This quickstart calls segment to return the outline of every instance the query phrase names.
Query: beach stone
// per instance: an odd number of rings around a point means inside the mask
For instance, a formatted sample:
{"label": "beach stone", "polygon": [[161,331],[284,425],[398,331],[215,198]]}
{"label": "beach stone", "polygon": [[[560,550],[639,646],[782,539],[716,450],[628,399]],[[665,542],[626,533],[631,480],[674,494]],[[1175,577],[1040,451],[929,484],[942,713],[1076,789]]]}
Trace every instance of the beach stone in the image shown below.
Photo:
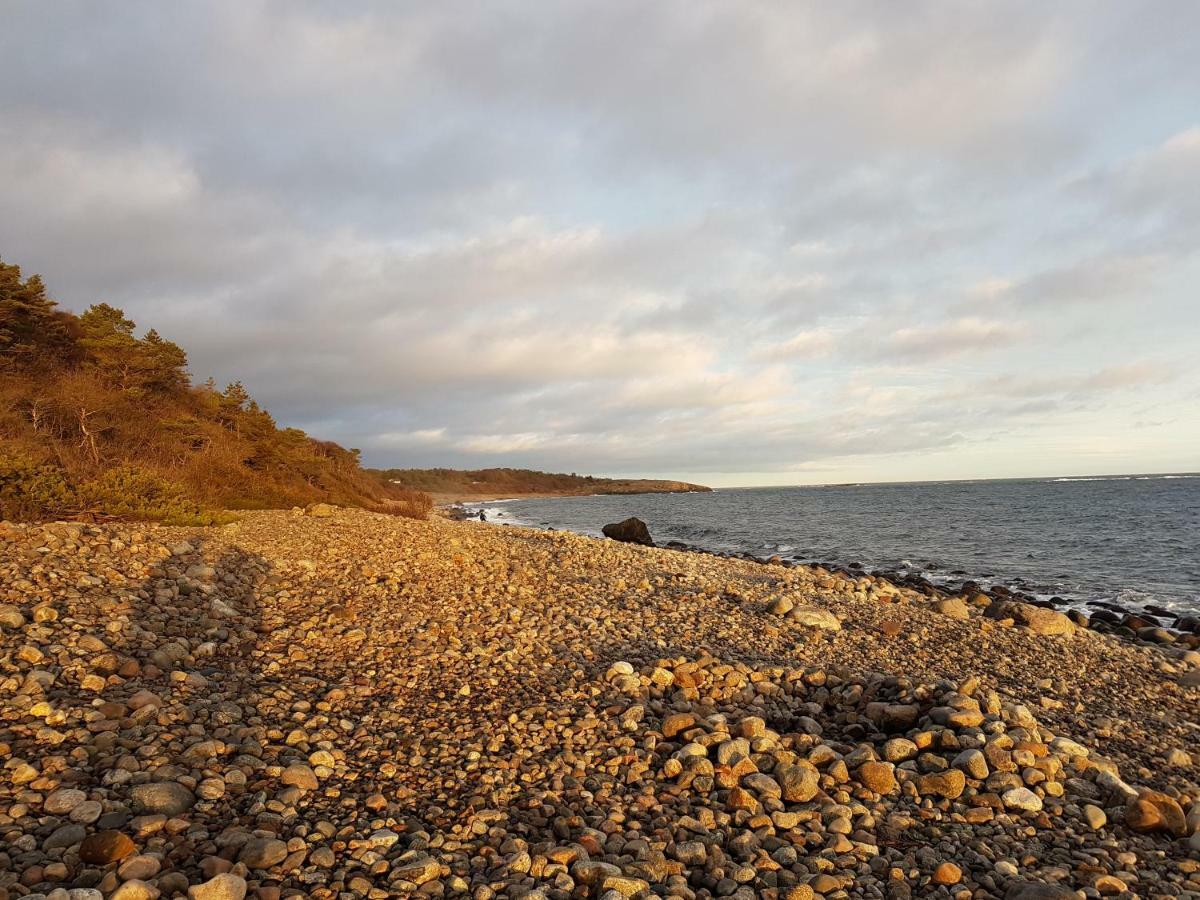
{"label": "beach stone", "polygon": [[811,766],[787,765],[776,769],[775,773],[776,781],[780,784],[782,798],[786,801],[792,803],[804,803],[815,797],[819,789],[819,773]]}
{"label": "beach stone", "polygon": [[293,786],[305,790],[316,790],[319,786],[319,782],[313,769],[307,765],[296,763],[287,767],[282,774],[280,780],[285,785]]}
{"label": "beach stone", "polygon": [[666,717],[663,722],[661,732],[665,738],[671,739],[695,726],[696,722],[695,716],[690,713],[676,713]]}
{"label": "beach stone", "polygon": [[603,525],[602,532],[604,536],[616,541],[647,546],[655,546],[648,528],[643,521],[635,517],[631,517],[620,522]]}
{"label": "beach stone", "polygon": [[85,828],[78,824],[68,824],[56,828],[45,840],[42,845],[44,849],[49,850],[64,849],[75,845],[85,840],[87,833]]}
{"label": "beach stone", "polygon": [[768,604],[767,611],[773,615],[782,616],[792,611],[795,605],[791,599],[787,597],[777,597]]}
{"label": "beach stone", "polygon": [[268,869],[283,861],[288,855],[287,843],[279,840],[262,838],[251,838],[243,847],[239,855],[239,861],[245,864],[249,869]]}
{"label": "beach stone", "polygon": [[1002,800],[1006,808],[1014,809],[1024,812],[1040,812],[1043,807],[1043,802],[1037,795],[1027,788],[1021,787],[1006,791],[1002,796]]}
{"label": "beach stone", "polygon": [[1107,816],[1104,810],[1099,807],[1092,804],[1086,804],[1083,808],[1083,812],[1085,820],[1090,828],[1094,831],[1100,831],[1107,823]]}
{"label": "beach stone", "polygon": [[440,877],[440,862],[426,855],[419,855],[411,859],[398,862],[392,871],[394,875],[406,881],[421,885]]}
{"label": "beach stone", "polygon": [[125,880],[135,879],[146,881],[158,874],[161,868],[161,863],[157,858],[147,855],[135,855],[125,859],[118,868],[118,875]]}
{"label": "beach stone", "polygon": [[1165,759],[1167,765],[1176,768],[1190,768],[1193,764],[1192,755],[1186,751],[1178,748],[1174,748],[1167,752]]}
{"label": "beach stone", "polygon": [[960,619],[970,619],[969,607],[963,599],[959,597],[948,597],[934,602],[933,607],[935,611],[951,618]]}
{"label": "beach stone", "polygon": [[840,631],[842,627],[841,621],[830,611],[819,607],[803,606],[805,607],[796,606],[787,615],[788,619],[802,626],[828,631]]}
{"label": "beach stone", "polygon": [[337,508],[331,504],[323,503],[313,503],[305,508],[305,515],[315,518],[330,518],[336,514]]}
{"label": "beach stone", "polygon": [[1004,895],[1004,900],[1078,900],[1078,896],[1075,891],[1067,887],[1060,885],[1033,883],[1024,882],[1011,885]]}
{"label": "beach stone", "polygon": [[0,605],[0,627],[13,631],[21,629],[26,624],[24,616],[19,608],[10,604]]}
{"label": "beach stone", "polygon": [[1146,789],[1139,792],[1136,798],[1127,805],[1125,812],[1125,824],[1133,830],[1140,833],[1167,832],[1176,837],[1186,837],[1188,832],[1187,821],[1182,809],[1174,799],[1160,792]]}
{"label": "beach stone", "polygon": [[85,792],[75,789],[64,789],[55,790],[46,799],[43,807],[48,814],[55,815],[63,815],[68,814],[88,798]]}
{"label": "beach stone", "polygon": [[242,877],[229,873],[219,874],[205,882],[188,888],[187,893],[189,900],[244,900],[247,890],[247,882]]}
{"label": "beach stone", "polygon": [[114,830],[105,830],[90,835],[83,839],[79,849],[79,857],[83,862],[95,865],[106,865],[123,859],[136,851],[136,847],[131,839],[121,832]]}
{"label": "beach stone", "polygon": [[942,862],[935,870],[932,877],[933,883],[941,885],[951,885],[958,884],[962,879],[962,870],[956,864],[949,862]]}
{"label": "beach stone", "polygon": [[1050,609],[1016,601],[996,600],[983,612],[986,617],[994,619],[1011,619],[1016,623],[1039,635],[1061,635],[1074,633],[1075,625],[1066,615]]}
{"label": "beach stone", "polygon": [[169,816],[179,815],[191,809],[195,802],[195,798],[191,791],[182,785],[172,782],[158,782],[134,786],[131,792],[134,811],[139,813],[158,814]]}
{"label": "beach stone", "polygon": [[160,894],[159,888],[138,879],[132,879],[124,882],[109,896],[109,900],[155,900]]}
{"label": "beach stone", "polygon": [[961,770],[969,777],[976,780],[982,780],[988,778],[989,770],[987,760],[983,752],[977,749],[971,748],[959,753],[952,762],[953,767]]}
{"label": "beach stone", "polygon": [[966,786],[966,781],[964,773],[957,769],[949,769],[943,772],[923,775],[918,779],[918,790],[921,795],[930,796],[938,796],[953,800],[961,796]]}
{"label": "beach stone", "polygon": [[883,762],[870,761],[863,764],[857,770],[857,778],[863,786],[877,794],[889,794],[896,789],[897,784],[892,766]]}

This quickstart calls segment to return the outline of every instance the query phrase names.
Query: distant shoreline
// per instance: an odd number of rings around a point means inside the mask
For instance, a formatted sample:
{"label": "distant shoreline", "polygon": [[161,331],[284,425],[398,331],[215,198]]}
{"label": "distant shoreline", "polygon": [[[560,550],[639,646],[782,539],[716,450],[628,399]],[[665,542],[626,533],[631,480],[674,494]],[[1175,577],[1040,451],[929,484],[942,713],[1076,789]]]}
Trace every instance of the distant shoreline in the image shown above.
{"label": "distant shoreline", "polygon": [[467,503],[498,502],[513,500],[559,499],[564,498],[596,496],[625,496],[662,494],[710,493],[715,489],[694,485],[689,490],[663,488],[639,490],[613,491],[562,491],[520,492],[487,491],[471,492],[430,492],[436,508],[444,509]]}

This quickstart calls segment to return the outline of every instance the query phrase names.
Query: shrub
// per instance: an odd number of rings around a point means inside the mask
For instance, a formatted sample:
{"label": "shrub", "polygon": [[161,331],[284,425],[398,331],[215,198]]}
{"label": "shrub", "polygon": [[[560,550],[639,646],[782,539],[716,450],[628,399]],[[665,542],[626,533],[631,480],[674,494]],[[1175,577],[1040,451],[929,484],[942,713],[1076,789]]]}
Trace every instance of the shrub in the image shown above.
{"label": "shrub", "polygon": [[51,518],[65,514],[73,508],[76,501],[74,493],[63,470],[53,466],[39,464],[22,455],[0,452],[0,518],[13,519]]}
{"label": "shrub", "polygon": [[95,479],[82,485],[78,491],[79,501],[85,508],[110,515],[155,521],[173,525],[210,525],[229,520],[225,517],[208,511],[189,498],[181,486],[134,466],[124,466],[108,470]]}
{"label": "shrub", "polygon": [[422,520],[427,518],[433,507],[433,500],[430,495],[420,491],[405,488],[394,491],[396,498],[385,502],[385,510],[395,515]]}

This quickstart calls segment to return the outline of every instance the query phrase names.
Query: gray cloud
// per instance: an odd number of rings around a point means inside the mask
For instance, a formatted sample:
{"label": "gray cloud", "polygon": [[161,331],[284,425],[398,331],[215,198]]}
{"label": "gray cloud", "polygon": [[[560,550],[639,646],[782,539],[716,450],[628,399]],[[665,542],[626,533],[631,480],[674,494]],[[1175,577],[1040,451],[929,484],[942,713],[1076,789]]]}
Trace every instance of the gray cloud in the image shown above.
{"label": "gray cloud", "polygon": [[[1005,436],[1016,468],[1037,457],[1036,442],[1091,416],[1116,432],[1136,406],[1195,404],[1191,340],[1200,327],[1191,293],[1200,225],[1200,145],[1191,86],[1200,81],[1192,39],[1200,14],[1193,4],[1010,4],[1001,20],[984,7],[863,3],[809,10],[787,3],[494,3],[467,16],[452,7],[309,2],[127,3],[120,16],[83,1],[9,4],[0,45],[0,254],[42,274],[69,307],[107,299],[188,346],[196,375],[243,380],[280,419],[362,448],[375,464],[518,464],[613,473],[720,473],[732,481],[770,474],[853,471],[884,478],[903,454],[967,453]],[[1155,459],[1186,455],[1200,436],[1182,427]]]}

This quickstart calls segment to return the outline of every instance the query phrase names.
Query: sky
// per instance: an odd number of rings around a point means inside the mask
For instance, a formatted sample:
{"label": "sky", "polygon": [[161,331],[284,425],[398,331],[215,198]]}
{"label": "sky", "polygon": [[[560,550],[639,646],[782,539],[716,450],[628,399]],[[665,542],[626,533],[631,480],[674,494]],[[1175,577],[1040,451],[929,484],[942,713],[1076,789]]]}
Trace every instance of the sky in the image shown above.
{"label": "sky", "polygon": [[677,477],[719,486],[1200,470],[1200,52],[1200,3],[1180,2],[626,2],[123,2],[0,0],[0,257],[39,274],[67,309],[107,301],[187,348],[195,379],[240,380],[279,421],[360,450],[376,466],[524,467],[625,476]]}

